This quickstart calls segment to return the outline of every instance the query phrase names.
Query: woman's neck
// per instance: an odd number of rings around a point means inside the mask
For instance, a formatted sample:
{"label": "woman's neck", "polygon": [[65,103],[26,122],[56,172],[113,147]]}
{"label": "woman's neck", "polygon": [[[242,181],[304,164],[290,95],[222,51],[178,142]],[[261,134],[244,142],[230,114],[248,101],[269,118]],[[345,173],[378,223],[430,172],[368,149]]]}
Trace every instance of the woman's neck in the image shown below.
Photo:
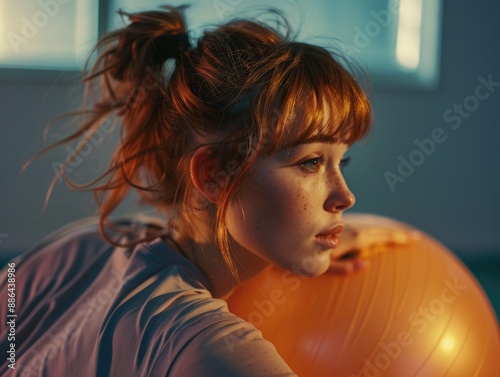
{"label": "woman's neck", "polygon": [[206,242],[201,244],[189,238],[181,236],[179,234],[162,238],[169,244],[199,267],[208,279],[213,297],[225,299],[230,295],[239,284],[249,279],[257,274],[270,264],[249,251],[237,245],[232,245],[231,250],[233,257],[233,261],[238,272],[239,280],[234,277],[223,258],[220,249],[212,243]]}

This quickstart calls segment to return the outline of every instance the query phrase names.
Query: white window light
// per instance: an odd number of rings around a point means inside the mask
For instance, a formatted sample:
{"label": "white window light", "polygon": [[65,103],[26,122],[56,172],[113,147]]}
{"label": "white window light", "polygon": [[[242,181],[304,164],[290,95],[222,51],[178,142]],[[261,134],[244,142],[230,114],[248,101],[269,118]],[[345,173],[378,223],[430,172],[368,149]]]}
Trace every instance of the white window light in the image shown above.
{"label": "white window light", "polygon": [[405,69],[411,70],[415,71],[419,66],[420,62],[420,54],[422,10],[422,0],[399,0],[399,16],[397,30],[396,53],[397,62]]}
{"label": "white window light", "polygon": [[95,0],[25,0],[21,1],[0,1],[0,68],[21,69],[68,70],[77,70],[81,69],[90,50],[97,41],[99,20],[99,2]]}

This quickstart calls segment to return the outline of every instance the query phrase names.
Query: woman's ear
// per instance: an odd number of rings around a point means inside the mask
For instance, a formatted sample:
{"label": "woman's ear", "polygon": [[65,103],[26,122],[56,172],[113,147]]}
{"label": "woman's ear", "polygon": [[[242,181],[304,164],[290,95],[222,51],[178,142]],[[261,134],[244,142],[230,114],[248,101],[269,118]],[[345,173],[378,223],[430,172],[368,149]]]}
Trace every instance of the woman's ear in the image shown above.
{"label": "woman's ear", "polygon": [[209,201],[213,203],[216,203],[219,192],[221,188],[220,185],[223,182],[219,179],[220,174],[217,170],[219,166],[218,160],[213,158],[210,150],[206,147],[202,147],[197,150],[192,157],[190,163],[190,174],[193,183],[200,193]]}

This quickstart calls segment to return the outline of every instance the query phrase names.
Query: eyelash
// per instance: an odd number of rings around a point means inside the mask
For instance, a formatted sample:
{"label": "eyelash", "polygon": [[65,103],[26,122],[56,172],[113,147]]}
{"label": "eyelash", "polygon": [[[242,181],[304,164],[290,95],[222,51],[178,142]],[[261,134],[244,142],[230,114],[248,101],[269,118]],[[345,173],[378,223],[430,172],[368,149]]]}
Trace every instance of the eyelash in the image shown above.
{"label": "eyelash", "polygon": [[[319,167],[324,163],[324,156],[320,156],[320,157],[313,158],[300,163],[300,167],[309,172],[314,172],[318,171]],[[312,167],[307,167],[308,164],[312,164],[309,166],[314,166],[311,168]]]}
{"label": "eyelash", "polygon": [[350,161],[351,158],[349,157],[345,157],[347,158],[344,158],[340,161],[339,165],[341,169],[343,169],[349,165]]}
{"label": "eyelash", "polygon": [[[300,164],[301,167],[309,172],[314,172],[318,171],[319,167],[324,163],[324,157],[322,154],[322,156],[307,160],[301,163]],[[342,159],[339,163],[340,168],[342,169],[349,165],[350,160],[350,156]],[[306,164],[314,164],[314,168],[307,167],[306,168]]]}

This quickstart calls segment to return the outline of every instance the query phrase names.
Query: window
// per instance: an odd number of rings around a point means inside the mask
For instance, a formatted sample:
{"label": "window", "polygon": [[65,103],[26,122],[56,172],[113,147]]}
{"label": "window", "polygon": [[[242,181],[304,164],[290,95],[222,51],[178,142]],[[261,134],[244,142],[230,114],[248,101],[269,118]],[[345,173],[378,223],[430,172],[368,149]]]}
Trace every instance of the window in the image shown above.
{"label": "window", "polygon": [[[367,68],[370,79],[376,87],[399,87],[425,89],[435,88],[439,80],[440,33],[442,4],[440,0],[310,0],[306,2],[295,0],[284,0],[272,2],[267,0],[195,0],[187,11],[188,21],[194,37],[199,36],[199,28],[205,25],[221,23],[230,18],[245,16],[252,7],[262,9],[273,6],[283,10],[294,26],[300,26],[299,40],[326,46],[333,35],[338,41],[337,46],[360,63],[362,67]],[[147,6],[139,0],[112,0],[111,9],[123,8],[128,11],[139,11],[162,5],[164,1],[160,0],[148,1]],[[113,28],[119,25],[118,18],[110,14],[109,25]],[[168,2],[173,5],[185,4],[184,0],[175,0]]]}
{"label": "window", "polygon": [[27,0],[25,1],[0,1],[0,67],[3,77],[8,77],[12,72],[43,71],[81,71],[89,52],[97,41],[99,21],[99,2],[95,0]]}
{"label": "window", "polygon": [[[333,36],[337,41],[336,45],[366,68],[374,86],[431,89],[437,86],[439,78],[440,28],[441,22],[441,0],[314,0],[303,2],[296,0],[273,1],[272,6],[284,11],[296,30],[300,25],[299,40],[328,46]],[[165,0],[152,0],[145,2],[138,0],[25,0],[0,2],[0,76],[4,77],[14,70],[77,71],[82,68],[89,51],[95,44],[99,33],[124,25],[115,11],[120,8],[130,12],[151,9],[165,4]],[[229,18],[255,14],[251,10],[257,8],[261,10],[271,5],[270,0],[190,0],[191,6],[186,12],[192,38],[198,38],[203,27],[223,22]],[[186,0],[169,0],[168,4],[177,5],[184,4]]]}

